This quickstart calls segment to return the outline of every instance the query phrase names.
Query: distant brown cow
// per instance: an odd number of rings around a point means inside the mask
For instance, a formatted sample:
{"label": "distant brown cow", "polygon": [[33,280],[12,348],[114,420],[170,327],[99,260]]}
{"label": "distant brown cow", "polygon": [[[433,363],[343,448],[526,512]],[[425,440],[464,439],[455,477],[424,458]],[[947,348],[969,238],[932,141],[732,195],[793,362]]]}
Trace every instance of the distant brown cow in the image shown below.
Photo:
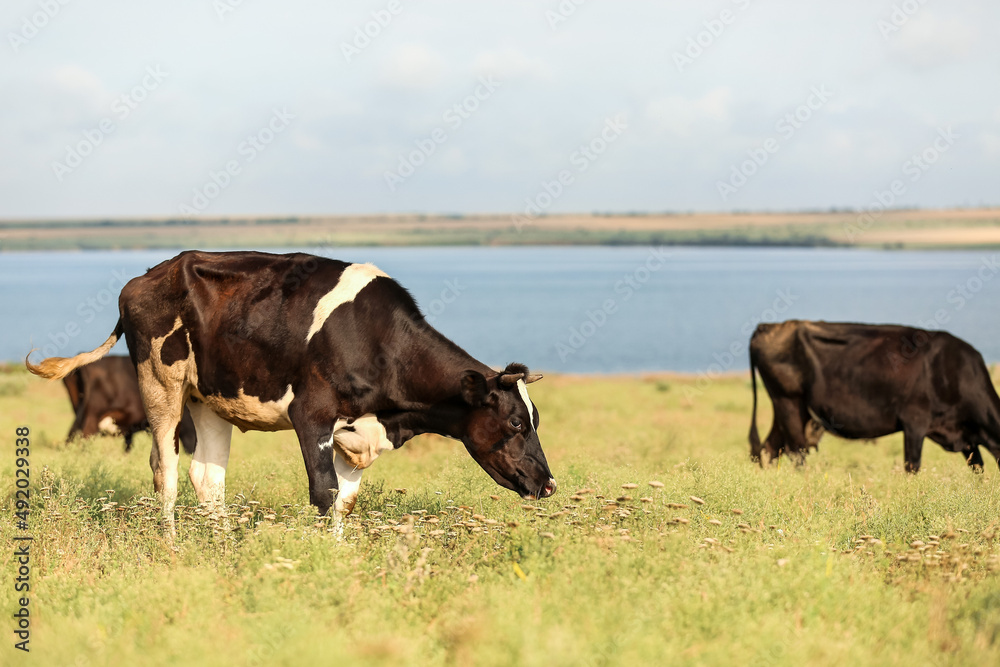
{"label": "distant brown cow", "polygon": [[[802,460],[809,449],[816,446],[824,430],[848,439],[869,439],[903,431],[905,470],[916,473],[920,468],[923,441],[926,436],[948,451],[961,452],[970,467],[980,471],[984,462],[978,446],[985,446],[1000,463],[1000,401],[982,357],[971,345],[944,331],[930,331],[902,326],[791,320],[758,326],[750,341],[750,359],[754,406],[750,433],[751,457],[762,463],[785,452]],[[774,409],[773,427],[762,444],[756,428],[756,372],[758,368]]]}
{"label": "distant brown cow", "polygon": [[[65,377],[63,381],[66,387],[76,416],[66,439],[71,439],[78,434],[87,437],[103,432],[120,433],[124,438],[127,452],[131,449],[133,434],[150,429],[139,391],[136,372],[130,358],[126,356],[109,356],[75,370]],[[186,452],[193,454],[197,442],[194,424],[186,410],[179,429],[179,437]]]}

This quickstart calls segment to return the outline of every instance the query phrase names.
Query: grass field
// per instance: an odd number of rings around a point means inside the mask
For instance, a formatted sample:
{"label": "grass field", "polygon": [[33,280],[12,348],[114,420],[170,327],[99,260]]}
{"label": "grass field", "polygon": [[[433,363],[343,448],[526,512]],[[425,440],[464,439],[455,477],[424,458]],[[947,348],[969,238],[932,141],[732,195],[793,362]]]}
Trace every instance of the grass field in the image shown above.
{"label": "grass field", "polygon": [[[541,418],[540,438],[561,489],[550,499],[528,503],[494,485],[457,443],[425,435],[380,459],[366,475],[358,505],[340,541],[310,509],[302,459],[292,432],[235,434],[228,479],[229,525],[198,512],[190,484],[182,477],[178,533],[174,550],[162,540],[147,461],[148,435],[127,456],[117,438],[63,444],[71,416],[63,388],[11,369],[0,375],[0,479],[5,517],[0,522],[0,543],[12,550],[15,427],[31,428],[31,654],[13,650],[14,566],[4,558],[0,599],[4,627],[0,665],[243,664],[506,665],[973,665],[1000,665],[1000,474],[992,460],[983,475],[972,475],[960,457],[927,443],[920,475],[903,474],[901,438],[892,436],[871,444],[826,438],[802,468],[783,463],[762,471],[748,461],[749,379],[741,376],[698,383],[686,377],[549,377],[531,387]],[[765,429],[771,414],[765,398],[760,414]]]}

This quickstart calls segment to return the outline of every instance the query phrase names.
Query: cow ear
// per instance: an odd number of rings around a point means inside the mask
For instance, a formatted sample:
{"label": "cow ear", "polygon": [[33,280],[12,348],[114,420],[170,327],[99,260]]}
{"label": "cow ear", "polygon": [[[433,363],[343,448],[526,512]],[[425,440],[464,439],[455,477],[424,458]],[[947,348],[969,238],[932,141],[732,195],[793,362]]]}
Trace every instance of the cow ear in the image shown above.
{"label": "cow ear", "polygon": [[488,389],[487,382],[484,376],[479,372],[470,370],[466,372],[462,379],[461,385],[462,397],[465,402],[471,406],[475,407],[479,407],[483,405],[488,393]]}

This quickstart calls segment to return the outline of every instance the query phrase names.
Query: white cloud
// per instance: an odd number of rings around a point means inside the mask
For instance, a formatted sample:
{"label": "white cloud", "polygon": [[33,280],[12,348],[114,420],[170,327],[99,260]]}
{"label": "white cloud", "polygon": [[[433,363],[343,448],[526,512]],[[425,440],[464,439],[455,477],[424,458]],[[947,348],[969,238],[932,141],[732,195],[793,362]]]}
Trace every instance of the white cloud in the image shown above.
{"label": "white cloud", "polygon": [[989,158],[994,159],[1000,158],[1000,134],[993,132],[983,132],[980,136],[978,143],[982,146],[983,150]]}
{"label": "white cloud", "polygon": [[408,90],[425,90],[435,86],[443,79],[445,67],[445,61],[438,53],[423,43],[407,43],[399,46],[392,52],[383,66],[381,74],[382,82],[396,88]]}
{"label": "white cloud", "polygon": [[322,139],[314,134],[302,131],[295,131],[292,135],[293,143],[299,148],[305,151],[314,152],[319,152],[325,149],[326,147]]}
{"label": "white cloud", "polygon": [[457,146],[450,146],[443,150],[439,160],[440,166],[440,170],[444,173],[453,175],[463,173],[469,169],[469,163],[467,157],[463,149]]}
{"label": "white cloud", "polygon": [[56,67],[47,71],[41,78],[53,96],[62,98],[67,103],[84,106],[90,111],[106,108],[110,101],[110,95],[99,77],[89,70],[75,64],[69,64]]}
{"label": "white cloud", "polygon": [[975,26],[963,20],[952,17],[941,17],[926,9],[916,14],[900,28],[899,32],[890,36],[890,53],[899,60],[917,70],[925,70],[962,61],[970,55],[978,38],[978,31]]}
{"label": "white cloud", "polygon": [[698,129],[707,125],[720,126],[728,126],[730,122],[730,107],[732,99],[731,89],[721,87],[712,90],[700,98],[690,98],[674,95],[653,99],[645,106],[645,117],[661,129],[677,136],[685,137],[690,136]]}
{"label": "white cloud", "polygon": [[473,63],[473,71],[478,75],[494,75],[505,81],[528,78],[544,80],[551,80],[553,76],[552,68],[542,60],[529,57],[522,52],[515,49],[507,49],[484,51],[477,53]]}
{"label": "white cloud", "polygon": [[51,69],[46,78],[64,90],[71,92],[93,93],[103,91],[103,86],[99,78],[88,70],[78,65],[68,64]]}

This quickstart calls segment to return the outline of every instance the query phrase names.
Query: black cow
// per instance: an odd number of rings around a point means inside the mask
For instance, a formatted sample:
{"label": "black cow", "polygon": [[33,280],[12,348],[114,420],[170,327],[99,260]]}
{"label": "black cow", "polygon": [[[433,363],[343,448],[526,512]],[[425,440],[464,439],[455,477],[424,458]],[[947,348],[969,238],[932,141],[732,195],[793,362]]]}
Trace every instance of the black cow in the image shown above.
{"label": "black cow", "polygon": [[185,404],[190,410],[199,436],[189,475],[201,502],[222,502],[232,425],[244,430],[295,430],[306,465],[311,501],[323,514],[333,505],[343,515],[353,510],[362,473],[381,452],[398,447],[417,434],[431,432],[461,440],[477,463],[499,484],[529,499],[549,496],[557,489],[537,437],[538,417],[525,385],[542,377],[515,363],[496,373],[430,327],[407,291],[371,264],[351,264],[299,253],[277,255],[254,252],[211,253],[187,250],[126,284],[119,298],[120,317],[114,332],[99,349],[70,358],[51,358],[27,367],[38,376],[56,379],[106,354],[123,333],[135,364],[154,442],[151,463],[155,488],[162,496],[165,520],[172,526],[177,487],[177,429]]}
{"label": "black cow", "polygon": [[[124,437],[126,451],[130,451],[134,434],[150,428],[143,405],[135,369],[130,358],[126,356],[111,355],[72,371],[63,378],[75,415],[74,421],[67,436],[67,441],[79,434],[83,437],[90,437],[100,432],[117,433]],[[196,446],[196,432],[189,413],[186,409],[179,428],[181,442],[187,454],[193,454]]]}
{"label": "black cow", "polygon": [[[983,445],[1000,461],[1000,401],[981,355],[967,343],[944,331],[928,331],[904,326],[794,321],[758,325],[749,345],[754,407],[749,436],[752,458],[762,464],[786,451],[802,460],[810,447],[815,448],[824,430],[848,439],[871,439],[903,430],[905,470],[916,473],[920,468],[923,439],[928,437],[948,451],[962,452],[971,468],[981,471],[983,462],[978,446]],[[774,419],[771,431],[762,446],[756,427],[756,368],[773,403]]]}

